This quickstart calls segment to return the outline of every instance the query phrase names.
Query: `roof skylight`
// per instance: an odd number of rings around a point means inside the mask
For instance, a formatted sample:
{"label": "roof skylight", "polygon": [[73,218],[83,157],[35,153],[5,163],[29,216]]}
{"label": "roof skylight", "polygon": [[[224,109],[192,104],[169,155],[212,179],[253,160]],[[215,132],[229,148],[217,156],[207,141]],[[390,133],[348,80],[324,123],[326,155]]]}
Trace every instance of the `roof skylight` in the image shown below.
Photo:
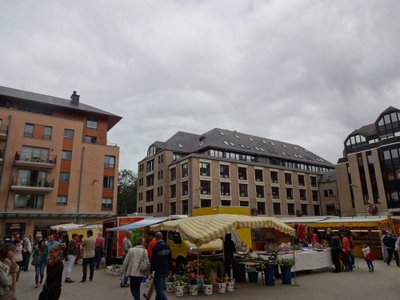
{"label": "roof skylight", "polygon": [[178,144],[178,147],[183,148],[183,145],[182,144]]}

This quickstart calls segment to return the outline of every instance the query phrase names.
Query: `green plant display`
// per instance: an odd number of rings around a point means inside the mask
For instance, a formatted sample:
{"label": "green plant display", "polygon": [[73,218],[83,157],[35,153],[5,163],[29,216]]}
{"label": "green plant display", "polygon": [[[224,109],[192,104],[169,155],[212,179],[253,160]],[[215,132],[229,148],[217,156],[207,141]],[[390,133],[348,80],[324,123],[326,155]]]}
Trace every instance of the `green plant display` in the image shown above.
{"label": "green plant display", "polygon": [[295,263],[295,260],[292,258],[280,258],[279,260],[278,258],[278,262],[277,260],[279,266],[289,268],[293,267]]}

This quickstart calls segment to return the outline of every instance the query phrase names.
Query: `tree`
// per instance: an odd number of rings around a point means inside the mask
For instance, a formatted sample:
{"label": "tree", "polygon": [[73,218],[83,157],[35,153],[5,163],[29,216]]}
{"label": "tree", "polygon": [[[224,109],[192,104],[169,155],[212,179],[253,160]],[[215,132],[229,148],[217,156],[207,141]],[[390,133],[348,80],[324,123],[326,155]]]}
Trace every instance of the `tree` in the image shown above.
{"label": "tree", "polygon": [[118,176],[118,187],[117,210],[117,215],[125,215],[136,211],[137,191],[137,175],[132,170],[124,169],[119,171]]}

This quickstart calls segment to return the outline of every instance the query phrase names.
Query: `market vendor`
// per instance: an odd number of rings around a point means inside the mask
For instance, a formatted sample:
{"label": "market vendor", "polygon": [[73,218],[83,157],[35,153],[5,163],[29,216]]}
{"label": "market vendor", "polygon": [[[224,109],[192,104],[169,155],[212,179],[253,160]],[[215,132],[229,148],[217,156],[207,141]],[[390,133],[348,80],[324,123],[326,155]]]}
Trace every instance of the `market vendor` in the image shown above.
{"label": "market vendor", "polygon": [[225,235],[224,246],[224,256],[225,270],[225,274],[230,277],[231,277],[231,267],[234,268],[234,263],[235,265],[234,258],[234,254],[236,251],[234,242],[232,240],[231,235],[230,233]]}

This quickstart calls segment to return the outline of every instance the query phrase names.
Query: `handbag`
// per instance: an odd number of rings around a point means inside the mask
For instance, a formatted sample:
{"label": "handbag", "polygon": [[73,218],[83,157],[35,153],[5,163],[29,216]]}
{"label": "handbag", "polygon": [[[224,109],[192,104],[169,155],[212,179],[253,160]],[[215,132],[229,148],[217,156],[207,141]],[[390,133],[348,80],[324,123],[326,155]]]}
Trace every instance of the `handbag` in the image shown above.
{"label": "handbag", "polygon": [[31,265],[35,266],[40,265],[41,261],[41,257],[38,255],[36,255],[32,257],[32,260]]}
{"label": "handbag", "polygon": [[145,251],[143,251],[142,254],[141,259],[139,264],[139,268],[141,272],[142,272],[146,275],[149,274],[151,265],[148,259]]}

